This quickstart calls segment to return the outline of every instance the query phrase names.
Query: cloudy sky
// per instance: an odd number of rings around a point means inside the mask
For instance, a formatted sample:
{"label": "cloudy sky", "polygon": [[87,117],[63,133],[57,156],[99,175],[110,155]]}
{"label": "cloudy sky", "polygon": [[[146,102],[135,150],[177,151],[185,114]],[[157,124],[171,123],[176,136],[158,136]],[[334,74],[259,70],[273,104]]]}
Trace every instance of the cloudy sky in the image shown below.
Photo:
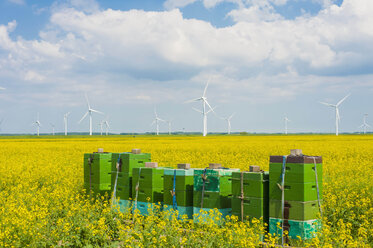
{"label": "cloudy sky", "polygon": [[[40,112],[41,132],[51,132],[50,122],[55,125],[57,131],[63,130],[63,113],[70,111],[69,125],[71,131],[87,131],[89,120],[77,123],[86,111],[84,93],[88,94],[92,107],[108,115],[113,132],[141,132],[155,130],[151,125],[155,105],[161,118],[173,120],[173,130],[202,131],[202,116],[193,108],[202,108],[199,103],[185,104],[186,100],[201,96],[206,82],[210,79],[207,97],[211,105],[216,106],[216,115],[210,113],[208,117],[208,131],[226,131],[226,122],[219,118],[236,113],[232,120],[232,131],[265,132],[281,132],[284,128],[283,118],[286,114],[290,120],[289,132],[334,132],[334,113],[332,108],[321,105],[319,101],[335,103],[351,92],[351,96],[341,105],[341,131],[357,131],[365,113],[369,114],[368,121],[373,117],[373,1],[369,0],[133,0],[59,0],[55,1],[39,0],[0,0],[0,86],[6,89],[0,91],[0,119],[4,118],[1,128],[2,132],[22,133],[36,131],[31,124]],[[95,132],[99,130],[98,123],[106,116],[97,114],[93,116]],[[161,131],[167,131],[167,124],[161,124]]]}

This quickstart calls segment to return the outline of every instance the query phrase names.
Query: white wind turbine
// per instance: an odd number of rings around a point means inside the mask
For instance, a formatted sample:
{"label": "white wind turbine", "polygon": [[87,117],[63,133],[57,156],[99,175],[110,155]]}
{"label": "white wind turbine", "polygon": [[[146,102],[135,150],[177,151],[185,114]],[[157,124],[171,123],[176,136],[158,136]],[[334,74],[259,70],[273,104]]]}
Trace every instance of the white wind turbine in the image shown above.
{"label": "white wind turbine", "polygon": [[285,135],[289,134],[288,133],[288,122],[290,122],[290,118],[289,120],[287,116],[284,117],[285,129]]}
{"label": "white wind turbine", "polygon": [[54,137],[55,133],[55,125],[52,123],[50,123],[50,124],[52,128],[52,134]]}
{"label": "white wind turbine", "polygon": [[171,124],[172,120],[166,120],[166,121],[168,125],[168,134],[171,135]]}
{"label": "white wind turbine", "polygon": [[99,123],[100,129],[100,134],[102,137],[103,133],[103,129],[104,121],[102,121]]}
{"label": "white wind turbine", "polygon": [[33,124],[37,126],[37,136],[39,136],[39,132],[41,124],[39,120],[39,113],[37,113],[37,119]]}
{"label": "white wind turbine", "polygon": [[106,130],[106,136],[108,136],[110,126],[108,120],[108,116],[107,118],[104,122],[104,123]]}
{"label": "white wind turbine", "polygon": [[88,110],[87,111],[78,123],[80,123],[84,120],[87,115],[89,115],[89,134],[91,137],[92,133],[92,112],[99,113],[99,114],[103,114],[103,113],[97,110],[92,109],[89,103],[89,101],[87,95],[85,95],[87,103]]}
{"label": "white wind turbine", "polygon": [[[186,102],[195,102],[202,101],[202,111],[199,110],[194,108],[193,109],[203,115],[203,136],[206,136],[207,134],[207,114],[211,112],[213,112],[215,113],[213,108],[210,105],[207,100],[206,93],[208,86],[210,79],[206,84],[202,97],[190,100]],[[209,109],[207,112],[206,105]]]}
{"label": "white wind turbine", "polygon": [[68,112],[64,114],[64,122],[65,132],[65,136],[67,136],[67,131],[68,121],[68,117],[70,114],[70,112]]}
{"label": "white wind turbine", "polygon": [[226,118],[220,118],[222,119],[226,121],[227,121],[228,132],[228,136],[231,132],[231,122],[230,122],[233,117],[235,114],[234,112],[232,115]]}
{"label": "white wind turbine", "polygon": [[154,110],[155,118],[151,124],[151,126],[155,124],[156,124],[156,135],[159,135],[159,122],[161,121],[165,122],[166,121],[158,117],[156,110],[156,108],[154,108]]}
{"label": "white wind turbine", "polygon": [[359,125],[359,128],[363,128],[364,135],[365,133],[366,135],[367,128],[372,126],[369,125],[369,123],[368,125],[366,121],[368,114],[364,114],[363,119],[363,123],[360,127]]}
{"label": "white wind turbine", "polygon": [[336,123],[335,121],[336,129],[336,136],[338,136],[339,132],[339,125],[340,119],[339,108],[338,108],[342,102],[346,100],[350,95],[349,93],[348,95],[347,95],[336,104],[331,104],[323,102],[320,102],[321,104],[331,107],[335,108],[335,113]]}

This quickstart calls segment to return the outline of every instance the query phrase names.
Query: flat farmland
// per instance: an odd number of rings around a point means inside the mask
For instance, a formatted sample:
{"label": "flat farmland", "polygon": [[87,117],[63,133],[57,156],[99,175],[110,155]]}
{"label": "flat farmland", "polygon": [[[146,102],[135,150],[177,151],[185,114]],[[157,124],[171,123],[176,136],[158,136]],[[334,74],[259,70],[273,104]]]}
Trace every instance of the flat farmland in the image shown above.
{"label": "flat farmland", "polygon": [[266,234],[256,221],[241,223],[235,218],[229,218],[224,226],[218,226],[213,223],[206,225],[198,225],[190,221],[170,220],[162,216],[156,215],[145,218],[141,216],[121,213],[112,209],[109,201],[105,199],[89,200],[83,191],[83,154],[93,152],[100,148],[107,152],[125,152],[138,147],[144,152],[151,153],[152,161],[158,162],[160,166],[176,167],[177,163],[190,163],[192,167],[205,168],[210,163],[220,163],[225,167],[248,170],[250,165],[258,165],[264,170],[269,170],[269,155],[288,155],[291,149],[302,149],[304,154],[323,157],[323,228],[318,237],[305,242],[301,241],[296,245],[319,247],[372,247],[373,240],[373,135],[342,135],[338,137],[326,135],[290,135],[288,136],[210,136],[206,137],[186,136],[151,136],[65,137],[60,136],[0,138],[0,246],[5,247],[127,247],[257,247],[261,241],[261,234],[266,242],[275,244],[276,238]]}

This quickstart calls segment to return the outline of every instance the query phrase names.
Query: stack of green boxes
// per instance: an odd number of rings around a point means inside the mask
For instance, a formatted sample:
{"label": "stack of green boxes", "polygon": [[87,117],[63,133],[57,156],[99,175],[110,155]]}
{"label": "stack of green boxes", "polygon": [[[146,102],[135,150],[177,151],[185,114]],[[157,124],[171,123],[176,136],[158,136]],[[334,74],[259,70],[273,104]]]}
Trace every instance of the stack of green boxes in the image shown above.
{"label": "stack of green boxes", "polygon": [[115,192],[114,198],[119,198],[119,201],[114,202],[120,205],[120,211],[125,211],[130,207],[131,199],[133,198],[132,194],[133,182],[132,177],[132,172],[133,168],[137,168],[144,167],[146,162],[151,162],[151,154],[147,153],[141,153],[141,149],[133,149],[131,153],[130,152],[120,153],[113,153],[112,158],[111,171],[112,169],[111,178],[111,187],[113,191],[113,195]]}
{"label": "stack of green boxes", "polygon": [[[238,216],[240,220],[244,221],[253,218],[259,219],[262,218],[264,223],[268,224],[269,216],[268,204],[269,184],[269,172],[260,171],[258,166],[252,167],[251,165],[250,172],[232,172],[232,215]],[[257,170],[251,168],[258,168]]]}
{"label": "stack of green boxes", "polygon": [[112,153],[104,153],[102,148],[98,148],[98,152],[84,154],[84,187],[88,195],[92,195],[90,194],[99,195],[97,194],[104,195],[107,193],[109,197],[111,193],[111,171]]}
{"label": "stack of green boxes", "polygon": [[[190,164],[178,164],[178,169],[164,169],[164,206],[168,205],[167,208],[163,208],[166,210],[173,209],[178,211],[179,218],[180,217],[186,214],[190,220],[193,216],[193,193],[194,169],[190,169]],[[175,195],[176,204],[174,204],[173,199]]]}
{"label": "stack of green boxes", "polygon": [[270,182],[269,211],[270,218],[269,225],[269,230],[271,234],[282,235],[282,230],[288,231],[288,237],[296,240],[298,236],[303,240],[313,238],[321,226],[319,207],[322,197],[322,157],[311,157],[302,155],[300,150],[292,150],[292,154],[287,156],[285,165],[284,186],[284,202],[282,202],[282,192],[281,187],[282,178],[283,156],[270,156],[270,168],[269,175]]}
{"label": "stack of green boxes", "polygon": [[203,219],[208,217],[202,214],[200,210],[207,211],[207,212],[212,209],[217,209],[221,213],[223,217],[230,215],[232,210],[231,205],[232,187],[231,183],[232,173],[240,171],[237,169],[231,169],[223,168],[218,164],[210,164],[209,169],[194,169],[194,190],[193,203],[194,221],[198,223],[200,216]]}
{"label": "stack of green boxes", "polygon": [[133,183],[132,192],[132,197],[135,202],[133,204],[133,210],[139,209],[140,214],[144,215],[148,215],[150,209],[154,210],[157,209],[157,204],[160,209],[163,202],[163,196],[164,192],[163,188],[164,182],[164,172],[165,168],[158,167],[158,164],[155,162],[146,162],[144,168],[133,168],[133,178],[132,185]]}

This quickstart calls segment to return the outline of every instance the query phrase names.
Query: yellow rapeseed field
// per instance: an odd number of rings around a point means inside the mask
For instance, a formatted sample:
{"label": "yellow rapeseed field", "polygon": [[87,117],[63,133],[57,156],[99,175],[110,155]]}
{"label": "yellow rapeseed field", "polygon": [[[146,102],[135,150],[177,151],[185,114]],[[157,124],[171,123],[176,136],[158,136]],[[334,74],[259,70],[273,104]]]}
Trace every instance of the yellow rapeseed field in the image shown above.
{"label": "yellow rapeseed field", "polygon": [[[171,166],[175,167],[177,163],[188,162],[194,167],[205,167],[212,162],[221,163],[226,167],[239,168],[246,171],[251,164],[260,165],[265,171],[269,168],[269,155],[287,155],[292,148],[302,149],[304,154],[323,156],[324,178],[323,230],[317,238],[306,242],[299,241],[298,245],[317,247],[372,247],[373,240],[373,136],[354,135],[338,136],[220,136],[198,137],[179,136],[169,137],[164,136],[156,137],[139,136],[135,137],[82,137],[0,138],[0,247],[67,247],[258,247],[263,231],[258,221],[241,223],[234,218],[228,220],[225,226],[217,226],[213,221],[205,225],[196,225],[189,221],[168,220],[162,216],[153,215],[147,218],[120,213],[112,210],[108,201],[99,199],[91,202],[85,195],[83,189],[83,154],[95,151],[100,147],[112,152],[122,152],[137,148],[152,154],[152,160],[158,162],[160,166]],[[264,240],[270,243],[276,242],[272,236],[264,235]]]}

